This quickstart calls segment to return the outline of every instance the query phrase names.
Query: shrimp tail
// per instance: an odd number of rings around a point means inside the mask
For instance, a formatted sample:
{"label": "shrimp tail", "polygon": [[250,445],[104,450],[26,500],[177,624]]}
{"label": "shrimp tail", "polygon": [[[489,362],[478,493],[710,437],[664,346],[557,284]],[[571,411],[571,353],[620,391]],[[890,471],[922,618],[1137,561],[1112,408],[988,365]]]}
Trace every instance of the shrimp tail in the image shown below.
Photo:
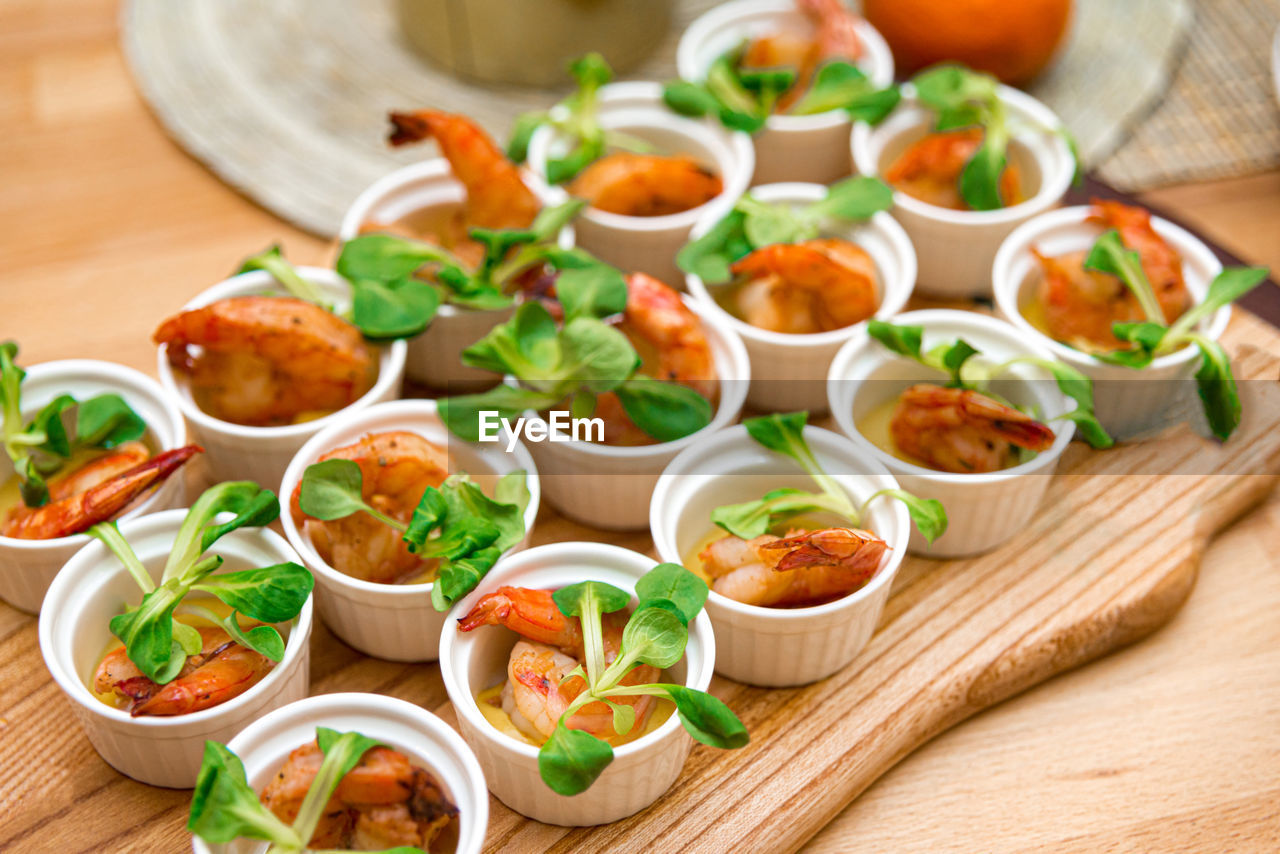
{"label": "shrimp tail", "polygon": [[582,643],[580,624],[576,618],[571,619],[561,613],[553,600],[552,591],[504,586],[480,599],[470,612],[459,619],[459,631],[469,631],[488,625],[502,625],[526,638],[573,652],[580,651]]}
{"label": "shrimp tail", "polygon": [[112,518],[147,489],[162,482],[194,455],[203,451],[199,445],[190,445],[165,452],[84,491],[10,519],[5,531],[6,536],[22,539],[51,539],[81,532],[94,525]]}

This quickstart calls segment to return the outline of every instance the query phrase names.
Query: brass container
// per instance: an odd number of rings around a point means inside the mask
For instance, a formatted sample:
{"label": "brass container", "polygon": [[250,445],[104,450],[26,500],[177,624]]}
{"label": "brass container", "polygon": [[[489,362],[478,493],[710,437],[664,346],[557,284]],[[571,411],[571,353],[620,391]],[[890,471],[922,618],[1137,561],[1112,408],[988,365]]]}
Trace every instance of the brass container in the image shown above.
{"label": "brass container", "polygon": [[643,61],[669,30],[674,0],[398,0],[400,23],[407,41],[419,54],[459,76],[484,83],[562,89],[567,83],[566,64],[571,60],[591,50],[601,52],[617,73],[623,73]]}

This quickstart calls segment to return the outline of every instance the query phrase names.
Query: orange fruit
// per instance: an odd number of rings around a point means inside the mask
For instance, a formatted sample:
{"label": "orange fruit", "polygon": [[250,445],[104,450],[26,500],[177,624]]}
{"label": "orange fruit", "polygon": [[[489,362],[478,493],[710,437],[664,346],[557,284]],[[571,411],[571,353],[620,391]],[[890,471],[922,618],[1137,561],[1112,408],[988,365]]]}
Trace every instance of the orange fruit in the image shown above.
{"label": "orange fruit", "polygon": [[885,38],[893,52],[898,73],[904,75],[941,61],[956,61],[993,74],[1006,83],[1017,84],[1028,82],[1049,63],[1066,30],[1071,10],[1071,0],[862,0],[863,15]]}

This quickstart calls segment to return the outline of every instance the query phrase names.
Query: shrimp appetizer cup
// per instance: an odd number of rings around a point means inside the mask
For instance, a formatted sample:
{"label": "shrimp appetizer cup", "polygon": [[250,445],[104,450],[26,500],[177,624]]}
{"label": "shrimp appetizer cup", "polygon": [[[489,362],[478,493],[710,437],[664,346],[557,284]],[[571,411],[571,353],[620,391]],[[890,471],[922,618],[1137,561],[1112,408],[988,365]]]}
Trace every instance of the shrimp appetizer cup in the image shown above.
{"label": "shrimp appetizer cup", "polygon": [[[441,639],[441,672],[463,736],[476,754],[492,793],[512,809],[535,820],[557,825],[586,826],[615,821],[640,811],[664,794],[679,776],[692,743],[675,713],[651,730],[612,750],[612,760],[586,790],[570,797],[552,790],[539,772],[539,747],[518,735],[499,730],[481,708],[477,695],[506,681],[518,635],[506,628],[484,625],[489,619],[477,619],[472,631],[461,631],[451,619]],[[494,602],[492,596],[519,596],[525,587],[530,594],[562,589],[586,581],[603,582],[628,593],[637,590],[637,584],[654,566],[654,560],[630,550],[593,543],[560,543],[533,548],[505,562],[484,579],[474,592],[456,605],[450,616],[474,618],[473,610],[483,601]],[[687,642],[680,660],[665,666],[665,682],[703,693],[710,683],[715,657],[715,644],[710,621],[704,612],[688,621]],[[519,617],[524,614],[523,606],[514,600],[506,613]],[[486,616],[490,611],[501,621],[503,609],[483,609]],[[546,618],[563,623],[566,619],[557,612]],[[591,744],[598,741],[580,736]]]}
{"label": "shrimp appetizer cup", "polygon": [[[309,595],[291,620],[281,626],[287,635],[279,661],[265,674],[244,675],[241,666],[245,657],[263,659],[258,653],[229,643],[212,651],[202,651],[187,660],[184,672],[146,700],[135,700],[134,713],[110,704],[93,687],[111,655],[103,655],[114,641],[108,624],[139,599],[138,582],[103,542],[93,541],[72,557],[51,585],[39,623],[39,644],[48,670],[65,695],[91,744],[106,762],[125,775],[151,785],[183,789],[194,785],[206,739],[225,742],[249,723],[278,708],[306,696],[309,685],[309,642],[312,614]],[[119,530],[154,583],[159,583],[189,510],[171,510],[120,523]],[[231,532],[217,541],[216,551],[226,562],[207,579],[214,583],[220,574],[293,562],[298,558],[282,537],[264,528],[247,528]],[[131,681],[119,683],[136,692],[138,683],[155,688],[144,675],[135,675]],[[139,670],[122,657],[117,666],[135,673]],[[230,695],[229,699],[207,708],[207,701]],[[244,679],[256,679],[247,690],[241,690]],[[230,518],[226,513],[216,517],[219,523]],[[199,632],[206,642],[211,629]],[[199,710],[182,713],[181,709],[193,706]]]}
{"label": "shrimp appetizer cup", "polygon": [[[801,433],[819,467],[856,506],[866,505],[860,525],[867,530],[833,528],[804,535],[809,541],[796,547],[802,552],[844,553],[845,541],[833,542],[843,533],[860,541],[844,558],[854,558],[862,546],[875,545],[861,564],[848,570],[859,577],[843,587],[853,591],[844,596],[833,590],[814,597],[822,604],[808,604],[798,591],[772,591],[768,597],[744,596],[752,591],[722,588],[718,578],[705,604],[718,637],[717,673],[748,684],[775,687],[801,685],[832,675],[853,661],[874,633],[906,550],[910,525],[905,507],[897,501],[868,501],[875,493],[899,487],[884,465],[863,454],[838,434],[807,425]],[[704,571],[701,553],[726,534],[711,522],[715,509],[757,499],[779,488],[810,488],[813,482],[796,461],[766,448],[752,438],[745,425],[723,429],[711,440],[686,449],[672,461],[660,479],[650,505],[651,530],[660,559]],[[813,565],[794,571],[798,581],[823,586],[808,576],[820,573],[839,583],[842,566]],[[775,600],[777,605],[748,604],[717,589],[760,601]],[[849,526],[848,520],[831,522]]]}
{"label": "shrimp appetizer cup", "polygon": [[[205,799],[198,813],[193,802],[192,824],[210,836],[226,836],[229,822],[219,821],[220,808],[240,806],[256,811],[260,793],[271,803],[296,814],[298,806],[273,788],[279,774],[299,773],[287,778],[297,796],[308,789],[305,774],[315,781],[320,762],[304,762],[320,727],[338,734],[356,733],[379,746],[363,754],[361,780],[374,785],[386,780],[395,802],[372,809],[367,819],[361,809],[354,828],[356,834],[365,833],[379,840],[379,822],[409,822],[435,830],[429,816],[445,822],[449,812],[454,813],[424,850],[450,850],[460,854],[478,854],[482,849],[488,822],[488,798],[483,771],[461,737],[438,717],[404,700],[376,694],[338,693],[306,698],[282,707],[249,724],[226,744],[206,747],[214,754],[195,797]],[[196,836],[191,843],[195,854],[227,854],[254,850],[263,843],[246,840],[214,844]],[[228,752],[241,762],[249,792],[224,777]],[[348,815],[321,821],[327,831],[339,831],[313,847],[335,847]],[[229,802],[208,795],[215,790],[236,792],[236,799]],[[413,800],[404,806],[409,788],[415,787]],[[353,751],[369,743],[358,739]],[[408,765],[393,755],[392,751],[408,760]],[[341,801],[341,786],[335,795]]]}
{"label": "shrimp appetizer cup", "polygon": [[[747,41],[761,46],[765,53],[771,53],[764,44],[785,41],[816,44],[821,58],[852,61],[878,90],[890,85],[894,77],[893,57],[887,44],[871,25],[846,10],[841,3],[818,0],[739,0],[715,6],[693,22],[681,37],[677,50],[677,69],[682,79],[702,82],[715,62]],[[825,184],[847,177],[852,170],[848,142],[852,123],[849,114],[841,108],[806,116],[777,111],[767,117],[763,129],[752,136],[756,161],[752,185],[792,181]],[[852,29],[853,50],[841,50],[836,44]],[[757,65],[789,65],[781,55],[771,55]],[[814,69],[800,69],[801,77],[809,77]]]}
{"label": "shrimp appetizer cup", "polygon": [[[840,430],[855,442],[859,455],[869,455],[893,473],[902,487],[918,496],[940,500],[950,520],[945,534],[930,544],[913,531],[910,546],[912,553],[947,558],[977,554],[995,548],[1023,528],[1039,507],[1058,461],[1075,432],[1076,424],[1065,416],[1076,407],[1059,388],[1045,363],[1053,363],[1050,353],[1007,324],[972,312],[929,310],[900,314],[889,329],[923,328],[922,352],[960,340],[977,349],[983,364],[1002,365],[991,379],[990,389],[1019,410],[973,390],[942,387],[948,374],[892,351],[866,331],[860,331],[834,358],[828,380],[831,411]],[[899,419],[918,444],[910,458],[897,439]],[[931,466],[919,459],[932,451],[937,460]],[[1028,460],[1018,447],[1033,448],[1037,452]],[[1011,360],[1036,360],[1033,364],[1004,365]],[[1110,444],[1104,433],[1097,441],[1101,447]],[[1054,423],[1052,431],[1034,418]]]}
{"label": "shrimp appetizer cup", "polygon": [[[763,411],[807,410],[818,414],[827,408],[825,377],[835,353],[870,316],[888,318],[902,310],[914,288],[916,267],[915,252],[901,225],[881,210],[860,221],[824,217],[818,239],[769,245],[736,260],[730,269],[733,276],[742,267],[753,267],[752,279],[709,284],[694,271],[685,276],[689,293],[702,309],[742,337],[751,363],[751,383],[747,398],[748,407]],[[783,205],[801,211],[831,198],[836,191],[816,184],[771,184],[750,190],[749,199],[770,206]],[[685,265],[687,253],[728,219],[723,212],[713,211],[700,220],[691,234],[692,242],[680,256]],[[847,263],[838,259],[849,252],[832,252],[830,247],[850,249],[856,256]],[[764,286],[752,289],[751,302],[747,303],[750,281]],[[853,179],[843,185],[852,186],[868,179]],[[815,274],[812,259],[823,261]],[[728,216],[743,216],[736,207]],[[686,264],[689,270],[698,270],[698,264]]]}
{"label": "shrimp appetizer cup", "polygon": [[[465,473],[477,481],[484,493],[492,495],[501,477],[522,471],[528,498],[520,519],[524,534],[507,555],[526,546],[541,501],[538,470],[524,445],[517,443],[507,452],[507,438],[492,445],[466,443],[449,435],[432,400],[404,400],[375,405],[314,435],[295,456],[284,476],[280,493],[290,503],[281,520],[287,538],[317,578],[317,608],[326,625],[347,644],[374,658],[397,661],[423,662],[437,659],[442,627],[447,627],[446,613],[433,607],[436,582],[418,580],[431,566],[400,543],[401,532],[361,512],[340,521],[324,522],[306,516],[300,505],[300,490],[308,467],[322,460],[352,459],[370,479],[362,484],[364,498],[388,515],[407,523],[428,487],[439,487],[448,475]],[[348,546],[343,539],[362,544],[361,549]],[[327,539],[318,544],[313,533]]]}
{"label": "shrimp appetizer cup", "polygon": [[[400,339],[381,346],[365,341],[354,327],[318,306],[290,299],[287,306],[259,303],[269,309],[223,319],[209,307],[228,299],[286,295],[288,291],[270,272],[259,270],[234,276],[208,289],[185,305],[183,313],[167,322],[156,335],[165,334],[158,350],[157,371],[166,394],[178,405],[206,453],[213,480],[249,479],[277,484],[289,462],[307,439],[326,427],[374,403],[398,398],[403,380],[406,346]],[[349,358],[361,374],[368,368],[377,372],[346,393],[356,399],[327,412],[322,408],[334,402],[330,393],[319,410],[299,413],[294,422],[278,426],[253,426],[213,416],[197,400],[211,391],[212,399],[253,417],[262,409],[293,402],[321,389],[331,392],[336,384],[327,375],[309,376],[308,369],[320,347],[333,348],[341,359]],[[223,363],[201,384],[194,383],[188,371],[174,367],[203,349],[199,339],[219,334],[232,343],[243,341],[247,351],[226,353]],[[296,272],[319,291],[319,295],[341,312],[352,304],[351,284],[332,270],[301,266]],[[310,330],[319,340],[300,340],[296,350],[281,344],[285,337],[271,333],[282,325]],[[305,323],[298,324],[299,310],[306,313]],[[187,352],[185,356],[172,349],[181,345]],[[207,319],[195,311],[209,308]],[[366,382],[368,388],[354,396]]]}
{"label": "shrimp appetizer cup", "polygon": [[[674,258],[695,224],[709,209],[726,207],[748,188],[755,165],[751,139],[743,132],[728,131],[715,120],[687,118],[674,113],[664,105],[660,83],[630,82],[600,87],[594,117],[605,136],[625,139],[629,147],[645,153],[606,152],[565,185],[570,194],[590,201],[575,224],[578,245],[622,270],[642,271],[666,282],[682,282]],[[534,131],[528,142],[528,164],[539,176],[556,178],[552,164],[564,162],[576,140],[548,123]],[[552,119],[568,117],[567,107],[560,105],[551,112]]]}
{"label": "shrimp appetizer cup", "polygon": [[[107,441],[99,437],[67,436],[77,450],[55,473],[48,473],[49,499],[39,508],[26,507],[11,455],[0,453],[0,484],[4,484],[5,505],[0,505],[0,599],[25,612],[38,613],[48,587],[60,568],[91,540],[82,532],[94,524],[111,518],[128,519],[184,504],[183,476],[147,465],[153,452],[180,464],[186,431],[181,412],[155,381],[133,369],[100,360],[68,360],[43,363],[28,368],[23,377],[8,352],[1,356],[5,378],[0,399],[5,405],[5,440],[34,423],[46,408],[69,395],[77,401],[107,403],[116,396],[126,404],[115,427],[129,430],[123,419],[138,418],[126,441]],[[104,448],[98,457],[85,457],[91,447]]]}
{"label": "shrimp appetizer cup", "polygon": [[[1073,263],[1078,272],[1080,260],[1069,261],[1061,256],[1085,255],[1108,227],[1119,227],[1125,243],[1143,246],[1141,265],[1155,284],[1157,265],[1186,284],[1180,293],[1190,295],[1190,304],[1202,303],[1222,266],[1205,244],[1179,226],[1157,217],[1147,219],[1143,210],[1104,202],[1101,206],[1077,206],[1047,213],[1024,224],[1006,239],[996,257],[992,274],[998,311],[1024,336],[1094,381],[1096,415],[1108,431],[1121,440],[1163,427],[1200,408],[1192,381],[1200,364],[1200,351],[1192,345],[1157,357],[1141,370],[1105,362],[1086,350],[1068,344],[1050,334],[1044,292],[1047,284],[1045,264],[1062,269]],[[1224,305],[1196,324],[1198,333],[1216,342],[1229,324],[1231,308]],[[1089,319],[1095,314],[1087,306],[1080,312],[1066,305],[1055,310],[1069,326],[1075,318]],[[1127,296],[1123,286],[1116,282],[1117,306]],[[1142,316],[1126,317],[1115,315],[1114,320],[1140,320]],[[1104,317],[1106,331],[1110,329],[1111,314]],[[1167,313],[1180,314],[1186,305]],[[1093,273],[1094,278],[1105,279],[1105,274]]]}
{"label": "shrimp appetizer cup", "polygon": [[[431,110],[399,115],[394,144],[413,142],[430,136],[438,140],[443,155],[396,170],[375,182],[358,196],[344,216],[338,238],[344,243],[366,233],[385,232],[420,239],[432,237],[467,262],[479,261],[464,245],[468,227],[521,228],[531,225],[538,211],[563,202],[567,198],[560,188],[549,188],[541,178],[510,163],[483,131],[466,117]],[[441,302],[425,331],[408,341],[406,373],[411,380],[456,393],[492,386],[501,379],[500,375],[462,364],[460,352],[510,316],[514,307],[474,308],[447,301]],[[562,250],[574,247],[573,225],[560,227],[556,240]],[[401,125],[417,129],[417,134],[398,130]]]}
{"label": "shrimp appetizer cup", "polygon": [[[957,67],[945,66],[918,74],[915,85],[905,85],[902,104],[878,126],[856,125],[850,138],[856,172],[881,177],[897,189],[893,215],[905,230],[917,252],[919,292],[947,298],[991,297],[991,264],[1002,241],[1019,225],[1059,204],[1073,180],[1077,165],[1059,119],[1045,106],[1028,95]],[[982,107],[984,119],[978,127],[934,134],[938,113],[920,94],[920,86],[944,92],[927,100],[933,104],[946,103],[966,80],[988,81],[992,95]],[[998,126],[1008,135],[1006,168],[987,171],[985,184],[969,166],[977,161],[987,166],[984,129]],[[937,85],[941,74],[965,75],[954,88]],[[972,102],[963,102],[955,109],[973,109]]]}
{"label": "shrimp appetizer cup", "polygon": [[[441,407],[452,432],[472,442],[481,438],[482,412],[501,413],[530,439],[529,450],[537,464],[548,499],[563,513],[587,525],[614,530],[640,530],[646,525],[648,500],[662,468],[680,451],[734,421],[742,409],[750,379],[750,364],[741,340],[708,310],[653,278],[638,272],[624,278],[614,270],[612,277],[595,279],[598,286],[572,299],[565,279],[558,280],[559,310],[572,319],[557,329],[548,309],[537,301],[523,305],[509,324],[497,328],[470,352],[500,364],[511,373],[505,386],[477,395],[449,398]],[[555,365],[537,367],[518,355],[532,331],[541,337],[538,350],[554,354]],[[591,418],[569,419],[585,398]],[[591,353],[585,364],[578,354]]]}

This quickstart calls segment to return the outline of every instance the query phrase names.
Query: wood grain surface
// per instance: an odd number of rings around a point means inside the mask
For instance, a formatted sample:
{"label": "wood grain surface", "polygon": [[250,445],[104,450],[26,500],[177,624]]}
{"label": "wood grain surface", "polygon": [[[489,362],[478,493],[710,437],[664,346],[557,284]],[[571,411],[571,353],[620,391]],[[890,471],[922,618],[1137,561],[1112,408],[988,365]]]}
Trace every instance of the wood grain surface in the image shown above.
{"label": "wood grain surface", "polygon": [[[945,732],[905,759],[905,750],[1023,685],[960,654],[949,671],[980,692],[950,691],[938,700],[948,714],[930,719],[902,717],[872,741],[803,754],[811,719],[845,730],[903,701],[903,675],[885,673],[884,651],[897,639],[920,653],[918,667],[936,664],[937,639],[947,634],[989,659],[992,649],[1042,650],[1018,606],[1028,591],[1021,577],[1003,594],[1009,611],[987,636],[952,603],[978,604],[989,568],[912,561],[873,646],[854,666],[865,700],[850,706],[838,677],[786,700],[718,681],[715,689],[732,702],[749,701],[756,746],[768,756],[794,750],[775,777],[761,780],[717,770],[717,753],[697,747],[680,787],[701,781],[687,818],[655,809],[635,821],[650,833],[639,848],[678,848],[662,823],[718,819],[706,841],[778,850],[829,819],[808,845],[815,851],[1280,851],[1280,657],[1280,501],[1273,497],[1204,550],[1195,594],[1167,628],[1133,647],[1037,687]],[[116,46],[114,0],[13,0],[0,8],[0,216],[0,338],[17,337],[28,362],[71,357],[103,357],[154,372],[150,334],[157,320],[230,271],[240,257],[279,239],[298,263],[327,262],[332,248],[283,225],[226,188],[165,139],[133,92]],[[33,618],[0,607],[0,851],[189,851],[184,823],[189,793],[154,789],[126,779],[102,763],[85,740],[40,661]],[[1247,260],[1280,268],[1280,172],[1250,178],[1163,190],[1146,196]],[[366,660],[317,627],[313,642],[313,690],[389,692],[434,709],[446,703],[437,670]],[[1198,548],[1188,514],[1166,512],[1142,521],[1134,553],[1171,556],[1183,569],[1162,586],[1142,579],[1171,603],[1185,594]],[[1060,559],[1025,566],[1082,594],[1079,605],[1111,613],[1099,596],[1129,597],[1090,558],[1075,577]],[[581,841],[579,833],[525,824],[497,809],[493,836],[532,850]],[[534,541],[590,539],[649,551],[648,535],[601,535],[543,511]],[[1219,525],[1253,499],[1256,481],[1242,483],[1204,503],[1200,518]],[[1229,331],[1233,349],[1249,344],[1280,354],[1276,332],[1239,313]],[[1068,509],[1056,536],[1099,517],[1084,500]],[[716,812],[744,788],[764,799],[744,814]],[[936,626],[908,632],[920,614],[946,606]],[[1157,488],[1184,509],[1192,506],[1176,480]],[[840,800],[897,762],[846,810]],[[804,698],[818,700],[810,715],[787,715]],[[1088,642],[1051,648],[1088,653]],[[1114,483],[1097,497],[1124,497]],[[905,690],[939,692],[922,681]],[[1064,478],[1055,490],[1078,489]]]}

